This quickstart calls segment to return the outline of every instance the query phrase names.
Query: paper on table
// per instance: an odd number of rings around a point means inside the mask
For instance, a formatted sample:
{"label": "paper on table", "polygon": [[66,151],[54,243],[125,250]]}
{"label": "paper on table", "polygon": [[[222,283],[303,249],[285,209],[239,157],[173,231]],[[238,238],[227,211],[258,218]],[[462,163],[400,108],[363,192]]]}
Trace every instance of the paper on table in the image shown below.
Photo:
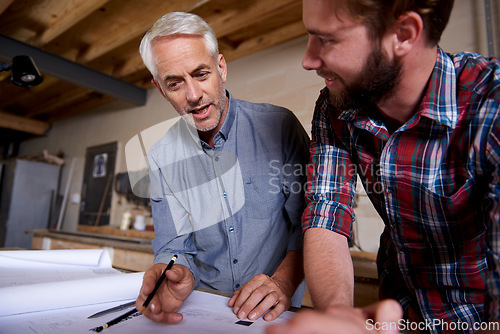
{"label": "paper on table", "polygon": [[43,264],[71,265],[111,267],[111,259],[107,250],[103,249],[74,249],[72,250],[57,250],[15,251],[0,251],[0,268],[14,265],[18,267],[32,266],[34,264]]}
{"label": "paper on table", "polygon": [[126,274],[109,276],[79,280],[65,281],[9,287],[0,289],[0,299],[3,301],[0,304],[0,317],[15,314],[87,305],[112,301],[117,301],[137,298],[142,282],[143,273]]}
{"label": "paper on table", "polygon": [[[232,309],[227,305],[229,298],[199,291],[193,291],[183,305],[179,312],[183,314],[183,319],[180,324],[171,325],[156,323],[141,315],[122,322],[106,329],[103,333],[108,334],[144,333],[153,334],[187,334],[214,334],[263,333],[266,326],[270,324],[261,318],[254,322],[250,322],[249,326],[237,324],[238,318],[232,313]],[[61,310],[48,311],[29,314],[16,315],[0,319],[0,334],[8,334],[13,333],[20,334],[29,333],[43,334],[76,333],[89,333],[89,329],[99,326],[119,315],[122,311],[104,317],[93,319],[86,319],[89,315],[116,305],[117,304],[104,304]],[[284,312],[281,317],[271,323],[283,322],[292,317],[293,312]]]}
{"label": "paper on table", "polygon": [[[100,270],[105,269],[107,265],[101,266],[88,263],[100,263],[95,260],[84,259],[82,267],[86,267],[86,271],[82,269],[79,273],[93,272],[94,277],[82,280],[69,280],[61,279],[61,272],[53,277],[59,281],[36,284],[30,283],[20,286],[5,286],[0,289],[0,334],[22,333],[40,334],[75,333],[89,333],[89,329],[99,326],[119,315],[123,311],[99,318],[87,319],[88,316],[97,312],[135,299],[141,287],[143,273],[102,275],[94,272],[96,268]],[[106,329],[106,334],[119,333],[167,333],[192,334],[201,333],[205,334],[242,333],[263,333],[267,323],[262,318],[244,325],[238,324],[238,320],[227,303],[229,298],[195,290],[183,305],[180,311],[185,317],[180,324],[167,325],[154,322],[141,315]],[[46,268],[71,268],[74,264],[48,263]],[[25,273],[38,264],[32,263],[25,268],[20,265],[15,269],[20,273]],[[292,312],[285,312],[275,323],[291,317]],[[49,258],[38,254],[33,257],[39,260]],[[9,268],[5,259],[4,267],[0,267],[0,276],[3,268]],[[85,256],[84,252],[72,253],[81,256]],[[97,254],[99,258],[104,254]],[[62,254],[56,254],[56,258]]]}
{"label": "paper on table", "polygon": [[143,273],[125,274],[112,268],[109,253],[105,250],[66,250],[62,251],[19,251],[0,252],[0,313],[0,317],[15,314],[71,307],[137,298],[142,282]]}
{"label": "paper on table", "polygon": [[54,250],[32,251],[0,251],[0,287],[15,286],[86,278],[100,276],[98,275],[119,274],[119,272],[111,267],[111,259],[107,250],[99,249],[91,249],[87,250]]}

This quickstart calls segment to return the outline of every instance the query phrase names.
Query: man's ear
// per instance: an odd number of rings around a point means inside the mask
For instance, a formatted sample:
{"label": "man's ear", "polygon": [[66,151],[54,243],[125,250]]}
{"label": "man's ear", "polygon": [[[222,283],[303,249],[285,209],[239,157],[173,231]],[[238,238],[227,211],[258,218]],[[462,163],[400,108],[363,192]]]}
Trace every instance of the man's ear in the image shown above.
{"label": "man's ear", "polygon": [[415,12],[409,12],[400,16],[394,24],[394,37],[393,52],[396,57],[401,57],[409,53],[417,43],[426,42],[421,39],[425,39],[423,20],[419,14]]}
{"label": "man's ear", "polygon": [[155,85],[162,95],[167,101],[169,100],[167,96],[165,94],[159,83],[154,79],[153,78],[151,82]]}
{"label": "man's ear", "polygon": [[227,73],[227,64],[223,55],[221,54],[219,54],[218,59],[218,64],[221,76],[224,83],[226,83]]}

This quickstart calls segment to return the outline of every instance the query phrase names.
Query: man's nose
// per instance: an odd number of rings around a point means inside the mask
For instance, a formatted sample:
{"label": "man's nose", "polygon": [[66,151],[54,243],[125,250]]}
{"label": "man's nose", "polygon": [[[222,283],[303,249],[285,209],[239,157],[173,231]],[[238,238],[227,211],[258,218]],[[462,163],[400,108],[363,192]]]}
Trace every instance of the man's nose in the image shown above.
{"label": "man's nose", "polygon": [[186,81],[186,96],[189,103],[195,103],[199,101],[202,97],[203,96],[203,92],[199,84],[196,80],[191,79]]}
{"label": "man's nose", "polygon": [[302,65],[304,69],[309,70],[317,70],[321,68],[322,66],[322,61],[320,57],[319,56],[319,47],[318,43],[315,39],[314,37],[309,37],[307,45],[304,56],[303,55]]}

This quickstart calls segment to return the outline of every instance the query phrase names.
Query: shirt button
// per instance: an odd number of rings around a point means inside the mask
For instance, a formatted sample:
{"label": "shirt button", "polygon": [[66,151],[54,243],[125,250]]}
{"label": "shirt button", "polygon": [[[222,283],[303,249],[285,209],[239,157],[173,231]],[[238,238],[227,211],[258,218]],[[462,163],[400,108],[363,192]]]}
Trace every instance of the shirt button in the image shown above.
{"label": "shirt button", "polygon": [[237,290],[240,286],[240,284],[237,284],[235,286]]}
{"label": "shirt button", "polygon": [[230,227],[229,230],[230,232],[234,232],[234,228],[232,227]]}
{"label": "shirt button", "polygon": [[213,159],[215,159],[215,161],[219,161],[219,157],[217,156]]}
{"label": "shirt button", "polygon": [[235,258],[233,261],[234,264],[237,264],[238,262],[237,258],[236,260]]}
{"label": "shirt button", "polygon": [[386,193],[388,193],[388,194],[392,193],[392,189],[389,187],[386,188]]}
{"label": "shirt button", "polygon": [[223,198],[227,198],[227,193],[224,192],[223,194]]}

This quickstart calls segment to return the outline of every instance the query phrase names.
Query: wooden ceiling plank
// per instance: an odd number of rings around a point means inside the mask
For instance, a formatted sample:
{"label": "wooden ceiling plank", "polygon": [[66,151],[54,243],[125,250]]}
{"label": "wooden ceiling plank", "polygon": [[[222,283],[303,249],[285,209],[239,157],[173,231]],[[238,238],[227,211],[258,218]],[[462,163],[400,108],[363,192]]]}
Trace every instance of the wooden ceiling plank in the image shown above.
{"label": "wooden ceiling plank", "polygon": [[[191,12],[208,3],[212,1],[210,0],[198,0],[197,2],[188,8],[185,9],[186,12]],[[165,13],[166,15],[166,12]]]}
{"label": "wooden ceiling plank", "polygon": [[11,5],[14,0],[0,0],[0,15]]}
{"label": "wooden ceiling plank", "polygon": [[98,107],[111,102],[115,101],[116,99],[108,96],[94,93],[92,93],[87,96],[83,97],[76,102],[70,103],[64,106],[61,106],[51,112],[51,116],[48,122],[55,122],[84,112]]}
{"label": "wooden ceiling plank", "polygon": [[279,12],[284,11],[293,6],[297,6],[302,1],[298,0],[275,0],[271,1],[267,0],[260,0],[258,1],[253,1],[249,7],[243,9],[239,8],[232,10],[225,10],[221,13],[206,18],[206,20],[211,26],[219,39],[238,30],[252,25],[258,22],[279,14]]}
{"label": "wooden ceiling plank", "polygon": [[27,110],[33,107],[39,105],[41,99],[43,101],[55,90],[57,91],[61,89],[61,87],[56,85],[62,82],[50,76],[44,76],[43,84],[33,87],[28,89],[19,87],[21,89],[15,89],[15,91],[11,91],[11,88],[17,87],[13,85],[10,85],[8,94],[9,98],[4,104],[3,102],[3,108],[5,111],[10,110]]}
{"label": "wooden ceiling plank", "polygon": [[133,73],[122,78],[122,80],[132,83],[136,85],[145,89],[148,89],[154,87],[153,83],[152,82],[152,77],[149,71],[144,67],[142,70]]}
{"label": "wooden ceiling plank", "polygon": [[[245,7],[245,19],[243,20],[240,12],[241,8],[233,10],[231,8],[226,10],[229,14],[218,15],[207,19],[210,24],[216,25],[216,30],[218,25],[228,25],[223,27],[224,31],[220,34],[224,35],[230,33],[264,19],[273,15],[279,15],[275,11],[283,11],[298,6],[302,7],[300,0],[276,0],[271,3],[267,1],[253,1],[250,7]],[[142,60],[138,53],[126,56],[126,61],[122,64],[117,66],[112,73],[120,78],[131,74],[144,68]],[[229,50],[235,50],[238,45],[227,39],[223,36],[218,39],[220,49]]]}
{"label": "wooden ceiling plank", "polygon": [[25,115],[28,117],[33,117],[50,113],[50,111],[72,103],[80,98],[89,94],[90,90],[83,88],[79,88],[68,90],[63,93],[53,97],[49,99],[44,100],[43,103],[37,105],[31,108],[31,110]]}
{"label": "wooden ceiling plank", "polygon": [[[57,27],[66,26],[65,31],[71,26],[82,20],[85,13],[81,8],[89,8],[95,5],[96,2],[107,2],[104,0],[73,0],[69,1],[53,0],[34,0],[22,1],[14,1],[10,7],[3,13],[0,22],[0,30],[4,35],[35,46],[41,46],[39,38],[47,32],[48,36],[43,38],[47,41],[47,38],[55,33],[62,33],[63,29]],[[51,26],[56,26],[56,30],[52,30]]]}
{"label": "wooden ceiling plank", "polygon": [[301,20],[288,25],[281,27],[263,35],[255,37],[244,42],[235,49],[231,50],[221,50],[227,62],[271,47],[288,41],[306,34],[306,31]]}
{"label": "wooden ceiling plank", "polygon": [[[78,61],[82,63],[87,63],[126,43],[135,38],[142,35],[151,27],[153,23],[165,13],[173,11],[184,11],[200,4],[200,0],[191,0],[161,1],[157,3],[150,1],[141,1],[135,0],[127,5],[120,2],[121,9],[114,8],[112,15],[105,21],[95,22],[95,32],[91,26],[86,32],[91,40],[89,44],[89,48],[79,57]],[[134,25],[128,25],[127,22],[134,22]],[[108,26],[103,30],[102,25]],[[105,30],[108,34],[103,34]]]}
{"label": "wooden ceiling plank", "polygon": [[2,17],[0,20],[0,29],[1,33],[8,36],[24,42],[36,35],[37,31],[43,28],[39,24],[37,25],[32,18],[31,11],[32,7],[36,6],[41,1],[34,1],[29,7],[22,1],[13,1],[2,13]]}
{"label": "wooden ceiling plank", "polygon": [[220,38],[218,40],[219,49],[234,50],[238,45],[230,40],[224,37]]}
{"label": "wooden ceiling plank", "polygon": [[0,127],[24,132],[37,135],[42,135],[46,133],[50,126],[50,123],[25,117],[19,116],[13,114],[0,111]]}
{"label": "wooden ceiling plank", "polygon": [[132,56],[127,61],[116,69],[113,74],[120,78],[131,74],[141,70],[145,67],[141,57],[136,55]]}
{"label": "wooden ceiling plank", "polygon": [[[51,41],[60,35],[98,9],[106,4],[110,0],[91,0],[69,1],[51,0],[47,5],[46,13],[51,15],[51,20],[47,25],[45,30],[33,40],[31,44],[37,46],[41,46]],[[57,7],[55,3],[62,5],[63,7]]]}
{"label": "wooden ceiling plank", "polygon": [[300,2],[293,5],[291,5],[269,17],[267,17],[251,25],[246,26],[222,38],[230,40],[237,47],[241,42],[274,30],[280,27],[290,24],[290,23],[302,20],[302,6]]}

